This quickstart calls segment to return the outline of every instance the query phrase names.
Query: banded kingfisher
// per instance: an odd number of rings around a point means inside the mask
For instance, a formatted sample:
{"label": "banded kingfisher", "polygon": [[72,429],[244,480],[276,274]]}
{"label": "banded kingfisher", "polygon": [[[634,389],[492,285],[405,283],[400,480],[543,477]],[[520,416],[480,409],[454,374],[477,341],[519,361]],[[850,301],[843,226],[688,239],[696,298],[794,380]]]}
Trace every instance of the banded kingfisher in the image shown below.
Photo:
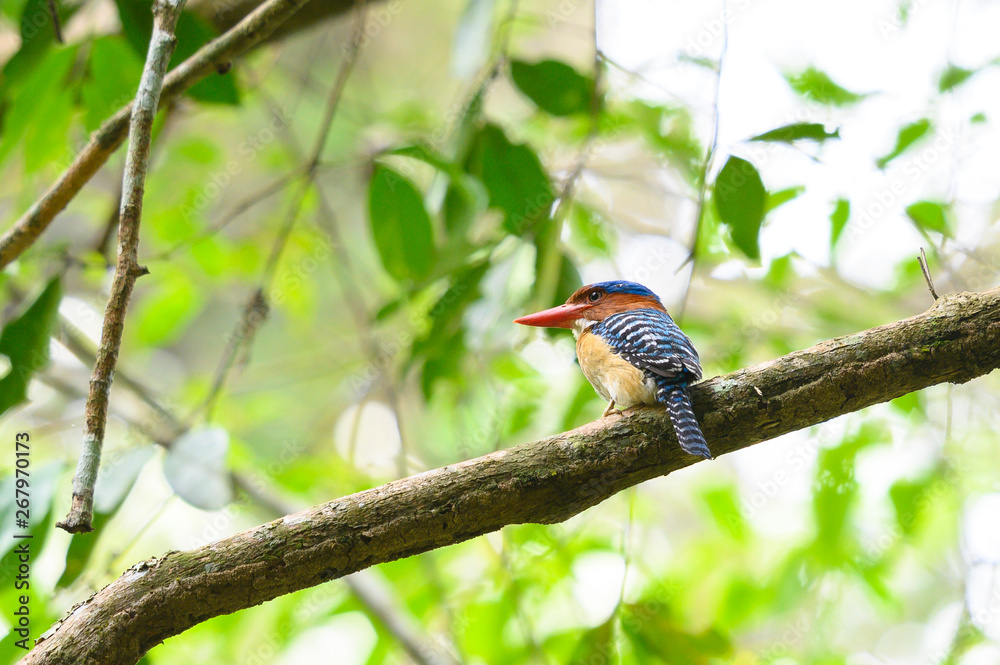
{"label": "banded kingfisher", "polygon": [[712,455],[693,412],[688,386],[702,377],[698,354],[690,340],[674,322],[656,294],[643,285],[629,281],[604,281],[579,288],[563,305],[518,318],[514,322],[523,325],[572,329],[576,340],[576,352],[583,373],[599,395],[609,402],[603,416],[642,404],[663,404],[666,408],[681,448],[690,454],[712,460]]}

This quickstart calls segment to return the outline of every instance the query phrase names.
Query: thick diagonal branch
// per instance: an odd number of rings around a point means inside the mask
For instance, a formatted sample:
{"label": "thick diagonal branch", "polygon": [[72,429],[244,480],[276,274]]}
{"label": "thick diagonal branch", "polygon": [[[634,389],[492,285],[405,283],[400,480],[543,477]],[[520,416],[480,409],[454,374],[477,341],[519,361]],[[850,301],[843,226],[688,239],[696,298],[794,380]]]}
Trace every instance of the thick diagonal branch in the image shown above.
{"label": "thick diagonal branch", "polygon": [[154,25],[147,57],[135,99],[129,130],[130,141],[123,177],[117,263],[103,324],[101,340],[91,380],[85,415],[85,426],[80,457],[74,480],[71,508],[66,518],[56,525],[72,533],[92,531],[94,485],[97,479],[107,417],[109,395],[122,339],[125,316],[137,278],[146,272],[138,263],[137,255],[143,195],[151,142],[152,126],[168,64],[176,43],[174,30],[186,0],[157,0],[153,5]]}
{"label": "thick diagonal branch", "polygon": [[[510,524],[560,522],[630,486],[695,463],[677,448],[666,414],[657,409],[644,409],[624,416],[612,416],[565,433],[410,477],[305,510],[192,551],[167,553],[163,558],[139,563],[74,611],[21,662],[28,663],[102,662],[110,665],[135,663],[150,647],[212,617],[232,612],[381,563],[467,540]],[[693,386],[694,407],[714,452],[726,453],[942,382],[963,383],[1000,367],[1000,289],[944,297],[924,314],[835,340]]]}

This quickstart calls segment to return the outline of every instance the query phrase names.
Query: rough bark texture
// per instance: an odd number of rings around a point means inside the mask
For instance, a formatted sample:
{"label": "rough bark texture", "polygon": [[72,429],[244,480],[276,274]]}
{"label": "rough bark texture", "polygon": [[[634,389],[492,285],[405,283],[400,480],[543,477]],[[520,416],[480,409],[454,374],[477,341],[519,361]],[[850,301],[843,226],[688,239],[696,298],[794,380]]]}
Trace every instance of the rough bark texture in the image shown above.
{"label": "rough bark texture", "polygon": [[[553,523],[562,521],[630,486],[697,462],[679,451],[664,411],[644,409],[622,416],[615,415],[565,433],[410,477],[305,510],[193,551],[166,553],[162,558],[140,563],[74,610],[21,662],[132,664],[156,644],[214,616],[232,612],[381,563],[455,543],[517,523]],[[838,339],[693,386],[694,407],[714,453],[726,453],[942,382],[963,383],[1000,366],[1000,289],[944,297],[924,314]]]}

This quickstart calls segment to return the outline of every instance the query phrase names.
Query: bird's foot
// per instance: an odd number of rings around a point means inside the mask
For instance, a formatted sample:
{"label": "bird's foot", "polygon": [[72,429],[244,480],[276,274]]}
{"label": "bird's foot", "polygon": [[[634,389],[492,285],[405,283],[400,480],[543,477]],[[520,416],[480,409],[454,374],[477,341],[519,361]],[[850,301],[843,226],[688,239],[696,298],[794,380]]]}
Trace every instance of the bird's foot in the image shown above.
{"label": "bird's foot", "polygon": [[619,414],[617,415],[622,415],[622,411],[615,406],[615,401],[613,400],[609,402],[609,403],[602,416],[602,417],[606,417],[614,413]]}

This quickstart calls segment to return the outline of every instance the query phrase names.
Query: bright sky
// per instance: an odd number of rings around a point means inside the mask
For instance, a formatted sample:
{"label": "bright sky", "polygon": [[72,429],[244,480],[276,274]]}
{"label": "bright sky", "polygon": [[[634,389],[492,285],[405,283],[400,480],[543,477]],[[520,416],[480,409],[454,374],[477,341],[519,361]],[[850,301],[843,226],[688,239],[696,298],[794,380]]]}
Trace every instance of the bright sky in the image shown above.
{"label": "bright sky", "polygon": [[[729,27],[719,103],[719,155],[714,168],[720,168],[728,152],[752,159],[770,191],[804,184],[806,193],[775,212],[761,234],[764,261],[794,250],[820,265],[829,264],[828,220],[832,201],[842,196],[852,201],[851,225],[840,250],[841,270],[850,278],[869,287],[885,285],[897,260],[915,255],[923,240],[902,213],[905,206],[919,199],[949,200],[953,187],[960,223],[957,241],[963,247],[977,244],[1000,186],[1000,169],[995,168],[996,125],[987,121],[970,129],[967,119],[980,111],[992,120],[1000,109],[1000,71],[989,67],[949,95],[937,93],[937,78],[949,62],[974,70],[996,57],[996,26],[1000,25],[1000,7],[997,3],[926,0],[912,3],[908,23],[901,26],[897,0],[849,0],[835,5],[784,0],[735,0],[697,3],[659,0],[600,0],[598,17],[600,47],[616,62],[643,75],[651,84],[630,88],[626,93],[667,102],[676,98],[702,111],[698,118],[702,138],[710,138],[715,77],[703,68],[677,60],[680,54],[717,59],[724,43],[723,26]],[[781,74],[811,66],[827,72],[833,80],[853,92],[874,94],[856,106],[842,111],[805,103],[791,91]],[[742,140],[789,122],[825,122],[829,129],[840,125],[842,140],[829,142],[822,150],[744,144]],[[899,127],[926,116],[933,120],[937,134],[924,140],[880,172],[873,161],[891,150]]]}

